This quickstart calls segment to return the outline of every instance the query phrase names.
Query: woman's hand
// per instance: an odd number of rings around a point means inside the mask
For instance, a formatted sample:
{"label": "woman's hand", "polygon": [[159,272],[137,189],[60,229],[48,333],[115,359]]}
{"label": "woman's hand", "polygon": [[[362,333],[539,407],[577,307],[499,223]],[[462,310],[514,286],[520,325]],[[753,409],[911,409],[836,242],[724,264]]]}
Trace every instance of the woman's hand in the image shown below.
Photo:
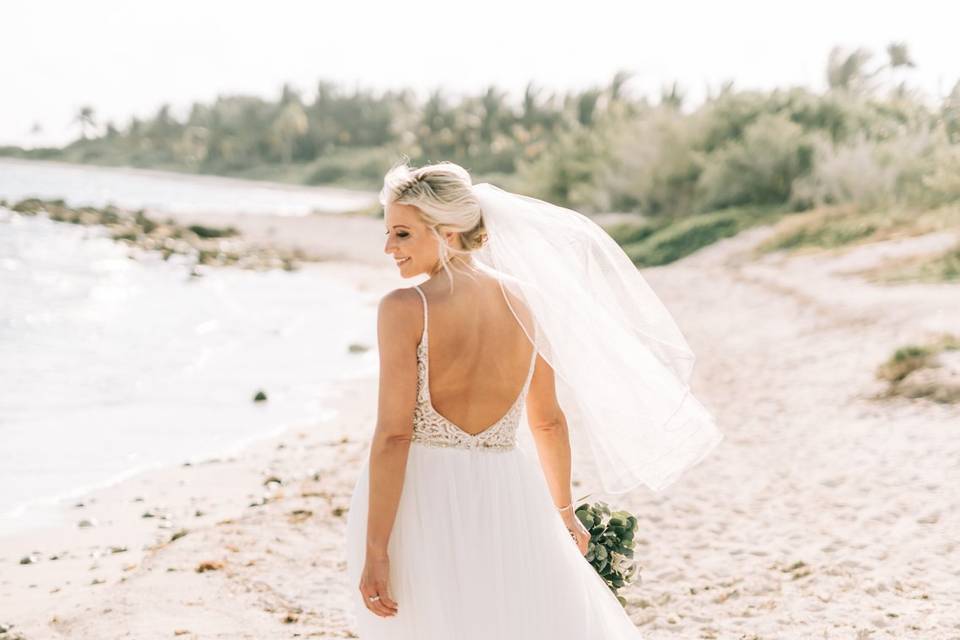
{"label": "woman's hand", "polygon": [[574,514],[572,509],[568,509],[560,513],[563,521],[572,538],[582,555],[587,555],[590,539],[590,534],[583,525],[579,518]]}
{"label": "woman's hand", "polygon": [[[365,605],[371,612],[382,617],[389,617],[397,614],[398,604],[393,600],[389,590],[388,582],[389,574],[389,559],[386,553],[380,554],[372,554],[368,552],[366,558],[359,588]],[[380,598],[371,601],[369,597],[376,597]]]}

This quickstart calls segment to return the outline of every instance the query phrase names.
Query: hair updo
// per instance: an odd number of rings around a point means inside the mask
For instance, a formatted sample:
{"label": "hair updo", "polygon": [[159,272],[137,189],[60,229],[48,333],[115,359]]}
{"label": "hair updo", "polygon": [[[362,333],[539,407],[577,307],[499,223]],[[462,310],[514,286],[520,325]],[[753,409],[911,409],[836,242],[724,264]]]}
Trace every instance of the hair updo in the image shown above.
{"label": "hair updo", "polygon": [[[467,170],[455,163],[444,161],[418,168],[409,167],[406,160],[401,160],[387,172],[379,198],[380,204],[385,207],[391,203],[410,205],[418,209],[420,216],[437,240],[440,262],[453,288],[453,278],[448,265],[450,254],[466,255],[484,246],[487,236],[480,204],[472,190],[472,180]],[[447,231],[458,232],[462,248],[448,245],[440,233]]]}
{"label": "hair updo", "polygon": [[[486,242],[486,232],[479,203],[472,191],[472,180],[467,170],[457,164],[445,161],[412,169],[405,160],[394,165],[385,175],[384,184],[379,196],[379,203],[385,207],[391,203],[411,205],[419,209],[421,217],[437,238],[445,269],[447,252],[465,254],[480,248]],[[458,231],[463,249],[451,247],[442,239],[441,231]]]}

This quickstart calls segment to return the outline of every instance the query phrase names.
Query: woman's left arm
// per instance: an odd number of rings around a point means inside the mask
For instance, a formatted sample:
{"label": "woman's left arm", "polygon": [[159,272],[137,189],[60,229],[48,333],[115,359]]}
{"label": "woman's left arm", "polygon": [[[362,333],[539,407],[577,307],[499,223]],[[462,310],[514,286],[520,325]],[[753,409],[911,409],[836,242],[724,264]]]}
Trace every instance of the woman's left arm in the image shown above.
{"label": "woman's left arm", "polygon": [[368,558],[386,558],[388,544],[402,490],[413,427],[413,417],[417,396],[417,347],[422,329],[422,309],[419,297],[412,289],[397,289],[384,296],[378,307],[378,336],[380,367],[377,422],[370,449],[369,472],[369,505],[366,546]]}

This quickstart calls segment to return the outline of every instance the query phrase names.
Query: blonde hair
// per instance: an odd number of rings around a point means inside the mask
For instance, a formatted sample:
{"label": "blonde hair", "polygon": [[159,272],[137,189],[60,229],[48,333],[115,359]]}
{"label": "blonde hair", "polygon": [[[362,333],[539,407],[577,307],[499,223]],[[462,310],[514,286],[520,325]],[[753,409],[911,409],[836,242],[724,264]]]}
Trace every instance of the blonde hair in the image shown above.
{"label": "blonde hair", "polygon": [[[448,253],[465,255],[482,247],[487,238],[480,205],[472,190],[472,178],[465,168],[452,162],[444,161],[417,168],[410,167],[405,159],[397,163],[386,173],[379,197],[380,204],[385,207],[392,203],[411,205],[419,210],[420,216],[437,239],[441,263],[453,286],[453,281],[447,263]],[[463,248],[451,247],[444,240],[440,232],[447,230],[458,232]]]}

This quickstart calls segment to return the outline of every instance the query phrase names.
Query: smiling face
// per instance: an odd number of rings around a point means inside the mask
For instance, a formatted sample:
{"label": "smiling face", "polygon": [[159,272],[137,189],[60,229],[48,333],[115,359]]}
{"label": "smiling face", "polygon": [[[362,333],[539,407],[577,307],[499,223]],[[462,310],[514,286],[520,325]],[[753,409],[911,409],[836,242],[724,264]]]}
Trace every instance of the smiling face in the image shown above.
{"label": "smiling face", "polygon": [[396,262],[402,277],[409,278],[425,272],[429,273],[436,266],[439,259],[439,249],[436,237],[421,217],[418,209],[412,205],[392,203],[385,208],[384,220],[386,231],[385,253],[392,256]]}

